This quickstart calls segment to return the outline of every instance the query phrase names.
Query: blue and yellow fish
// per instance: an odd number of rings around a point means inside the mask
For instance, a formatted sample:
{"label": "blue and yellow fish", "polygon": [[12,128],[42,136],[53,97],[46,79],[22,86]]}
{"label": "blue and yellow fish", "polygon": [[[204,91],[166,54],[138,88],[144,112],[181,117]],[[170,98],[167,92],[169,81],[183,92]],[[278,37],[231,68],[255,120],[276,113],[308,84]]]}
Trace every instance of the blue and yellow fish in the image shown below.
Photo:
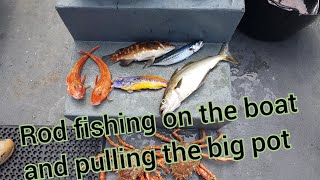
{"label": "blue and yellow fish", "polygon": [[157,76],[147,75],[142,75],[144,76],[139,76],[123,77],[118,79],[114,81],[112,87],[121,89],[131,93],[134,91],[139,91],[145,89],[159,89],[167,87],[167,85],[168,81],[162,78]]}

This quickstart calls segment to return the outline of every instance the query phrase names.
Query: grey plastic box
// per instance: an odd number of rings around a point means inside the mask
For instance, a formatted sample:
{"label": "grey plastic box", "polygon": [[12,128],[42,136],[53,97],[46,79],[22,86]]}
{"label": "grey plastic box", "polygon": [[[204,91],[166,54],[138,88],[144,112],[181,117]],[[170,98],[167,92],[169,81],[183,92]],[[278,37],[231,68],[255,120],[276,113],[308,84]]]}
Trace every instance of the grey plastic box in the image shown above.
{"label": "grey plastic box", "polygon": [[215,43],[228,42],[231,38],[244,13],[245,7],[243,0],[58,0],[56,8],[66,26],[75,40],[88,41],[104,41],[127,42],[147,40],[163,40],[177,42],[187,42],[195,40],[205,40],[205,42]]}

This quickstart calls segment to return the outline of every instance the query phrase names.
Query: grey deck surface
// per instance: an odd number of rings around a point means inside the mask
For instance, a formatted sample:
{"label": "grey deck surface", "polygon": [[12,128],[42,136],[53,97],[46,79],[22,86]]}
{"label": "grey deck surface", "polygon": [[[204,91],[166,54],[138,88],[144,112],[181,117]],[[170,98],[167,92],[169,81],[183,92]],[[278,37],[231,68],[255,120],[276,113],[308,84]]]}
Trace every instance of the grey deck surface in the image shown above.
{"label": "grey deck surface", "polygon": [[[320,89],[319,85],[320,81],[320,19],[313,24],[286,41],[273,43],[262,42],[250,39],[237,31],[230,44],[232,53],[241,60],[241,66],[231,67],[232,75],[233,101],[239,105],[241,96],[247,95],[256,100],[267,98],[285,97],[288,92],[294,92],[299,98],[298,104],[300,113],[296,115],[282,116],[275,116],[253,120],[240,119],[225,126],[222,131],[228,134],[230,139],[237,138],[244,138],[247,146],[250,142],[248,137],[260,135],[265,136],[279,132],[283,129],[287,129],[291,134],[290,141],[294,147],[289,151],[266,152],[257,160],[251,159],[251,150],[247,150],[245,159],[239,162],[228,164],[204,161],[212,164],[211,170],[222,180],[258,180],[267,179],[280,180],[303,179],[311,180],[319,178],[320,154],[320,123],[319,119]],[[55,125],[63,116],[66,97],[65,77],[73,64],[70,60],[70,56],[74,49],[71,37],[54,9],[55,1],[23,0],[1,0],[0,5],[0,85],[0,112],[1,116],[0,125],[24,124]]]}
{"label": "grey deck surface", "polygon": [[[161,117],[159,113],[159,109],[164,90],[145,90],[138,92],[130,93],[117,89],[113,90],[109,96],[113,100],[112,102],[104,101],[98,106],[94,107],[90,105],[90,99],[92,90],[94,86],[94,82],[95,76],[99,74],[98,66],[92,60],[88,60],[84,67],[82,73],[87,73],[87,78],[86,83],[91,85],[91,88],[87,90],[86,99],[79,101],[68,96],[66,100],[65,113],[67,117],[72,119],[78,116],[87,115],[93,119],[101,118],[102,114],[108,114],[108,117],[117,118],[120,111],[126,116],[136,116],[140,117],[146,114],[154,114],[157,118],[158,127],[161,127]],[[211,126],[203,125],[200,121],[200,115],[197,110],[199,106],[203,104],[207,105],[207,101],[213,101],[215,105],[222,107],[231,103],[231,92],[230,67],[228,63],[222,62],[217,65],[217,66],[208,76],[203,86],[189,98],[184,101],[178,110],[188,110],[193,114],[194,122],[194,128],[198,127],[211,128],[219,128],[222,124]],[[203,48],[197,53],[192,56],[187,60],[172,66],[162,67],[156,66],[143,69],[144,63],[134,63],[127,67],[121,67],[118,63],[114,64],[109,61],[107,63],[114,80],[120,77],[146,75],[156,75],[169,80],[171,76],[176,69],[181,67],[188,62],[195,61],[217,54],[222,44],[205,44]],[[73,56],[71,57],[72,61],[76,61],[83,55],[78,53],[78,49],[89,50],[99,44],[99,45],[103,46],[94,54],[101,57],[133,43],[119,43],[97,42],[77,42]]]}

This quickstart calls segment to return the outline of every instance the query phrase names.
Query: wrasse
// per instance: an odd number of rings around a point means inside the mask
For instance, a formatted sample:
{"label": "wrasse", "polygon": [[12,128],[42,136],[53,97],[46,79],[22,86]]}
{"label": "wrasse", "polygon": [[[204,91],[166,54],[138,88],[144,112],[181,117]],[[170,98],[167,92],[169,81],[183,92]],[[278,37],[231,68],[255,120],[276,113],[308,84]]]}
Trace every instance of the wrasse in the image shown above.
{"label": "wrasse", "polygon": [[90,58],[94,60],[97,65],[99,66],[100,72],[100,79],[97,74],[97,77],[96,75],[95,86],[92,92],[91,101],[91,105],[95,105],[94,106],[101,104],[102,101],[106,99],[111,100],[107,98],[109,94],[112,89],[111,86],[111,74],[108,67],[103,61],[103,60],[96,56],[86,52],[80,50],[80,52],[86,55],[90,56]]}
{"label": "wrasse", "polygon": [[157,76],[145,75],[143,76],[123,77],[118,79],[114,81],[112,87],[122,89],[128,92],[139,91],[143,89],[158,89],[165,88],[167,85],[167,80]]}
{"label": "wrasse", "polygon": [[175,46],[167,42],[151,41],[147,41],[143,42],[140,42],[136,43],[124,48],[117,50],[115,53],[101,57],[104,59],[111,59],[112,62],[119,62],[120,60],[120,65],[122,66],[126,66],[133,62],[134,61],[144,61],[149,60],[148,63],[152,64],[155,59],[175,49]]}
{"label": "wrasse", "polygon": [[178,49],[156,59],[155,60],[154,62],[147,62],[145,66],[145,67],[152,66],[166,66],[178,63],[184,60],[185,60],[191,56],[195,53],[199,51],[203,46],[204,45],[203,41],[197,41],[184,46]]}
{"label": "wrasse", "polygon": [[194,62],[189,63],[180,69],[178,69],[174,72],[166,89],[160,107],[160,111],[163,115],[168,112],[172,112],[180,106],[182,102],[201,86],[203,84],[206,77],[211,70],[221,61],[227,61],[236,64],[239,62],[232,57],[229,53],[227,44],[224,44],[221,49],[218,55],[212,57],[208,57],[204,59]]}
{"label": "wrasse", "polygon": [[[89,57],[88,55],[83,55],[76,63],[73,67],[69,73],[66,78],[66,83],[68,87],[67,88],[67,92],[74,98],[78,100],[84,98],[85,93],[86,89],[90,86],[86,86],[85,87],[84,82],[86,78],[86,73],[81,79],[81,70],[86,61]],[[99,48],[101,46],[98,46],[94,48],[89,52],[91,54]]]}

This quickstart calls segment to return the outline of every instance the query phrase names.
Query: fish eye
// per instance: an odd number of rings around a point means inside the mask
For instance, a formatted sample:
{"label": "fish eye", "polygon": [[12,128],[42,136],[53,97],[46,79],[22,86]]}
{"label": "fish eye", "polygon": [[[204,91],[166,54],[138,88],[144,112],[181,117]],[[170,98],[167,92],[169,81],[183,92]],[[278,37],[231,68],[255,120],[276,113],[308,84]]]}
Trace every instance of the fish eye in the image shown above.
{"label": "fish eye", "polygon": [[78,86],[74,85],[74,89],[78,88],[76,87]]}

